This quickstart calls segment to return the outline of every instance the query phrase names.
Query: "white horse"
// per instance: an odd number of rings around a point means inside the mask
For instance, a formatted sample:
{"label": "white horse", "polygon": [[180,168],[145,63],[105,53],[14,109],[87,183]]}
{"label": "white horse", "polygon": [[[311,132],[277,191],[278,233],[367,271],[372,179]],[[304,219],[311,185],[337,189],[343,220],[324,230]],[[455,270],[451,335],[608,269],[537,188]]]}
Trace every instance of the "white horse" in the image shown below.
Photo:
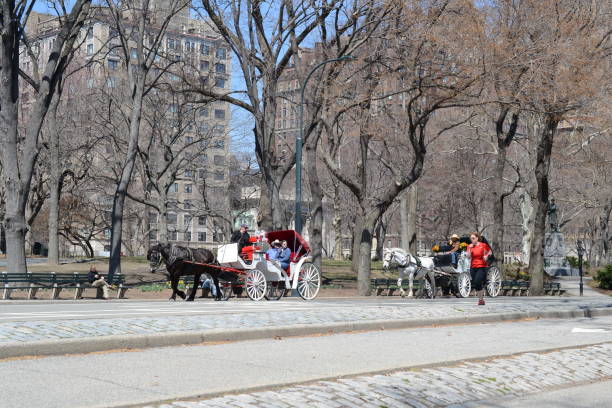
{"label": "white horse", "polygon": [[408,277],[409,283],[408,297],[413,297],[413,283],[414,279],[423,280],[427,274],[429,277],[433,292],[435,297],[435,281],[433,272],[434,264],[433,258],[429,257],[416,257],[400,248],[384,248],[383,267],[386,271],[397,264],[400,274],[396,285],[399,287],[401,296],[405,298],[406,294],[402,286],[403,279]]}

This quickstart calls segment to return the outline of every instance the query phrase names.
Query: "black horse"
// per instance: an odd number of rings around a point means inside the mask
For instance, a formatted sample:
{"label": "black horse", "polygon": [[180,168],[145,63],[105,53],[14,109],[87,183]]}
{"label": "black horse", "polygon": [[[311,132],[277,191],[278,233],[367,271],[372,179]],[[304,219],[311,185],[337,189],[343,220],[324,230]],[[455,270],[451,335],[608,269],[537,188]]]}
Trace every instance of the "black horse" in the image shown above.
{"label": "black horse", "polygon": [[[183,261],[191,261],[206,264],[217,264],[214,254],[210,250],[201,248],[195,249],[168,244],[162,244],[158,243],[150,248],[147,253],[147,258],[150,262],[151,272],[155,272],[160,266],[164,262],[170,278],[172,291],[173,290],[170,300],[176,300],[177,293],[183,299],[187,301],[193,301],[198,288],[203,268],[194,268],[189,264]],[[188,299],[184,292],[178,289],[178,284],[179,280],[182,275],[194,275],[194,284]],[[221,292],[215,271],[211,271],[210,275],[212,276],[216,290],[216,300],[221,300]]]}

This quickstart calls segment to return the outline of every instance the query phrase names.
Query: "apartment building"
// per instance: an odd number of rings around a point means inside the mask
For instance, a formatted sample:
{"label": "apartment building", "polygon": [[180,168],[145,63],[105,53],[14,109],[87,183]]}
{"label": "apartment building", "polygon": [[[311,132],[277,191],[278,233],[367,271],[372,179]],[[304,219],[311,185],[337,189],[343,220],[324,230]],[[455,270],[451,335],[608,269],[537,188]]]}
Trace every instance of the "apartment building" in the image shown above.
{"label": "apartment building", "polygon": [[[230,144],[229,125],[232,117],[229,103],[217,101],[204,105],[186,105],[168,98],[166,119],[170,122],[178,122],[180,112],[192,112],[188,124],[182,127],[177,148],[187,164],[182,166],[169,190],[167,223],[169,241],[191,246],[209,246],[224,241],[230,227],[226,220],[231,218],[226,186],[229,182],[228,160]],[[185,80],[207,85],[219,92],[231,89],[231,57],[229,47],[207,21],[192,17],[188,9],[184,9],[173,17],[164,34],[151,76],[162,75],[164,82],[171,85]],[[119,44],[119,38],[107,8],[100,7],[93,10],[92,16],[84,28],[75,61],[86,66],[81,79],[71,82],[71,87],[84,88],[71,91],[90,93],[93,99],[102,92],[107,94],[124,91],[125,71],[122,66],[124,56]],[[47,58],[58,30],[57,17],[33,12],[26,28],[41,62]],[[147,213],[148,227],[142,234],[131,238],[136,241],[155,241],[159,239],[159,215],[148,206],[141,209]],[[149,43],[159,32],[158,25],[162,19],[167,2],[160,0],[156,5],[159,10],[158,18],[151,18],[151,25],[147,27]],[[97,254],[105,255],[109,248],[110,230],[96,236],[92,244]],[[110,188],[101,199],[110,211],[112,204],[112,196]],[[22,120],[27,121],[28,95],[23,96]],[[22,68],[27,72],[32,70],[32,63],[27,57],[22,59]],[[111,151],[107,150],[91,160],[106,160]],[[144,124],[141,130],[141,140],[147,139],[149,129]],[[131,186],[144,182],[136,178]],[[129,53],[137,53],[133,47]]]}

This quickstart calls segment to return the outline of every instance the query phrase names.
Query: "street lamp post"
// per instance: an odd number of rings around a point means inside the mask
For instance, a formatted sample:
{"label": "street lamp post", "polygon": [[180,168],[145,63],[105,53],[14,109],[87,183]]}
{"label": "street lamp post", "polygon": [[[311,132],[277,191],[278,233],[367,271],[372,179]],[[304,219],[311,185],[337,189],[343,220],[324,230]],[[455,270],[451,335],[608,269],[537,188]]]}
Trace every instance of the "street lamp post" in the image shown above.
{"label": "street lamp post", "polygon": [[577,240],[577,251],[579,263],[579,276],[580,274],[579,292],[580,296],[583,296],[583,261],[584,249],[583,244],[581,240]]}
{"label": "street lamp post", "polygon": [[303,137],[304,131],[303,127],[304,105],[304,95],[306,86],[310,78],[316,70],[324,65],[332,62],[350,60],[354,58],[351,56],[344,56],[342,57],[326,60],[313,67],[307,76],[301,88],[300,103],[300,109],[299,132],[296,141],[295,161],[296,169],[295,175],[296,179],[295,206],[295,229],[298,233],[302,233],[302,216],[301,212],[302,190],[301,182],[302,174],[302,167],[301,163],[302,159]]}

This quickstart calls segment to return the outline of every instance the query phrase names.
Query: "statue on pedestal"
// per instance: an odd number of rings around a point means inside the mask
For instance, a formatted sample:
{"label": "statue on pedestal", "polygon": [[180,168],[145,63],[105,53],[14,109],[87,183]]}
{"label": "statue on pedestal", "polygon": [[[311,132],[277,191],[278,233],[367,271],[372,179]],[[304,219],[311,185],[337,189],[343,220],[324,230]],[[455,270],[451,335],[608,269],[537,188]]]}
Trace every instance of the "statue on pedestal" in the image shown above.
{"label": "statue on pedestal", "polygon": [[547,213],[551,232],[559,232],[559,228],[557,214],[557,207],[556,207],[554,199],[551,199],[551,200],[548,205]]}

